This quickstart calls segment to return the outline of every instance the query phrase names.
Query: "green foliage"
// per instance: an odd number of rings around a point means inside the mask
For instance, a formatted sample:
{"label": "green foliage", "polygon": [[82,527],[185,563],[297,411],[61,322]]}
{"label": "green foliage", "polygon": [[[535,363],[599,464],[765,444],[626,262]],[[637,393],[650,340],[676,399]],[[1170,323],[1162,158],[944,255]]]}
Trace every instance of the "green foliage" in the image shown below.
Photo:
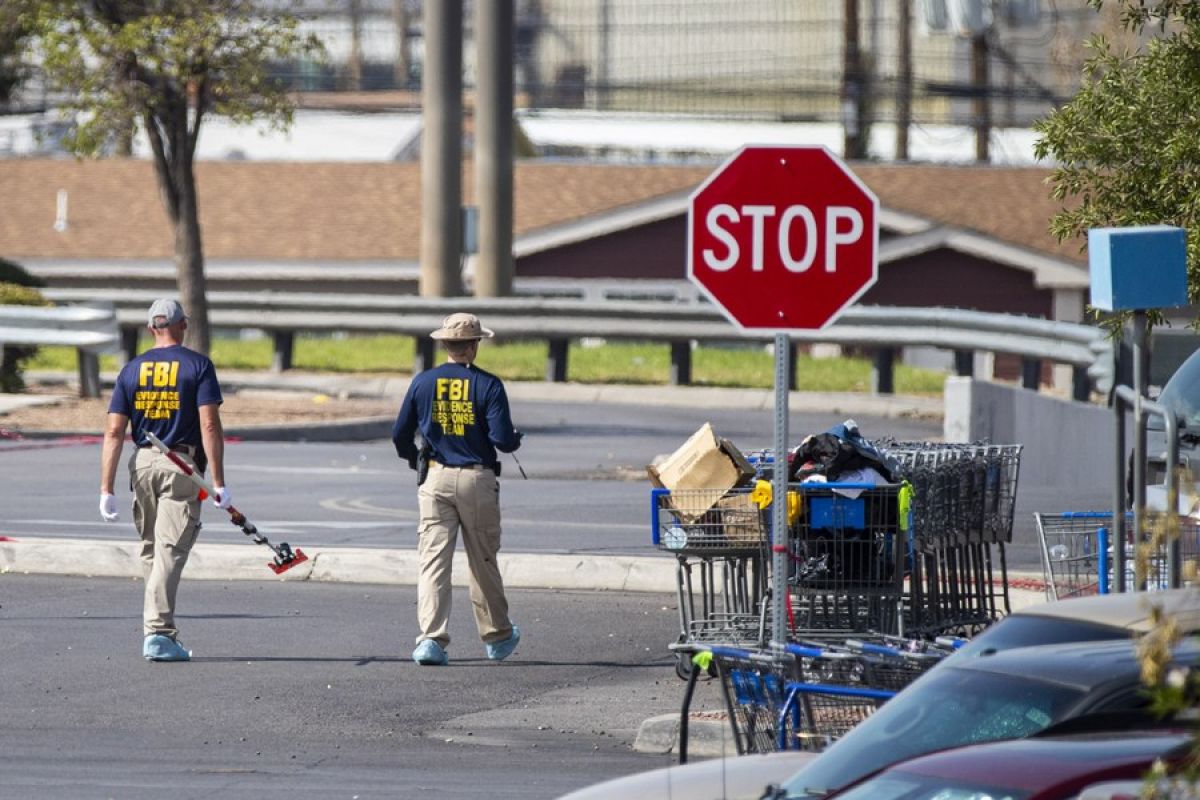
{"label": "green foliage", "polygon": [[240,124],[262,119],[281,129],[290,124],[293,106],[282,85],[270,77],[271,63],[301,58],[318,59],[323,51],[315,37],[300,34],[297,18],[287,13],[270,13],[249,0],[176,0],[170,3],[147,0],[82,4],[73,0],[15,0],[24,10],[20,20],[35,32],[34,45],[51,84],[67,91],[68,112],[79,112],[77,130],[69,144],[78,155],[96,155],[128,125],[131,112],[142,122],[158,155],[160,145],[168,162],[182,155],[189,163],[202,118],[209,113],[218,113]]}
{"label": "green foliage", "polygon": [[19,86],[25,81],[29,74],[29,69],[22,57],[25,47],[25,40],[30,32],[28,25],[23,24],[14,8],[5,3],[0,8],[0,104],[9,103]]}
{"label": "green foliage", "polygon": [[[1189,293],[1194,302],[1200,295],[1200,138],[1194,134],[1200,119],[1200,3],[1165,0],[1155,3],[1120,0],[1126,26],[1135,31],[1156,22],[1164,26],[1161,34],[1136,51],[1117,51],[1104,36],[1091,38],[1081,91],[1068,103],[1035,126],[1041,136],[1035,148],[1036,156],[1055,160],[1052,195],[1065,206],[1051,221],[1051,231],[1061,240],[1083,237],[1090,227],[1171,224],[1187,229]],[[1104,4],[1102,0],[1091,0],[1096,8]]]}
{"label": "green foliage", "polygon": [[12,282],[0,281],[0,305],[47,306],[52,304],[33,286],[17,284]]}
{"label": "green foliage", "polygon": [[26,287],[45,287],[45,282],[27,271],[17,263],[0,258],[0,284],[13,284]]}
{"label": "green foliage", "polygon": [[[32,346],[4,345],[0,350],[0,392],[19,392],[25,388],[23,373],[26,362],[37,354],[37,348]],[[2,281],[6,274],[2,269],[11,262],[0,262],[0,305],[46,306],[51,304],[35,287]],[[19,278],[22,273],[29,277],[18,267],[19,272],[12,273]]]}
{"label": "green foliage", "polygon": [[64,93],[63,113],[75,123],[74,133],[66,138],[67,146],[79,156],[95,156],[130,141],[137,124],[144,130],[153,154],[159,192],[174,232],[179,298],[192,315],[187,342],[202,352],[209,351],[210,335],[204,291],[202,246],[193,161],[202,121],[212,112],[238,123],[261,121],[271,128],[285,129],[291,124],[293,104],[282,83],[270,76],[273,63],[300,59],[316,61],[323,52],[317,38],[300,34],[298,19],[289,13],[274,13],[252,0],[92,0],[4,0],[4,7],[31,31],[32,48],[51,87]]}

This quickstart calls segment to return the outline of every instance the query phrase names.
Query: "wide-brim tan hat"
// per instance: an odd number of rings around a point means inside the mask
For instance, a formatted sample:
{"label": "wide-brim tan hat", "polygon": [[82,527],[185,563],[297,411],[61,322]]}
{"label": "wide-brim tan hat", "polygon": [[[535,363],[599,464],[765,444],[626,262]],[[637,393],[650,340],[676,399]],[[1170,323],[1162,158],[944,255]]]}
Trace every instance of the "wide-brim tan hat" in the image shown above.
{"label": "wide-brim tan hat", "polygon": [[447,341],[456,341],[475,340],[494,337],[494,332],[482,326],[478,318],[471,313],[459,312],[445,318],[440,329],[432,332],[430,335],[432,339]]}

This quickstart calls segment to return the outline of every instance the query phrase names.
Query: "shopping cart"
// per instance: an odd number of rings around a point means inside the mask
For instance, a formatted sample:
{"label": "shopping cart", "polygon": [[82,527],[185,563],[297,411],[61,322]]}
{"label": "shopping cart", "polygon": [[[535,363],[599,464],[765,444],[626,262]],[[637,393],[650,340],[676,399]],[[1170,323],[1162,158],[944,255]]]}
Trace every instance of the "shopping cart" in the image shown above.
{"label": "shopping cart", "polygon": [[[1110,511],[1034,513],[1040,540],[1047,599],[1052,601],[1073,597],[1108,593],[1114,584],[1113,515]],[[1175,546],[1181,578],[1194,581],[1200,559],[1200,522],[1190,518],[1174,518],[1175,529],[1169,536],[1159,536],[1157,541],[1151,537],[1154,528],[1164,526],[1168,520],[1162,515],[1155,515],[1147,520],[1142,547],[1147,549],[1144,560],[1147,568],[1142,575],[1137,572],[1137,551],[1130,543],[1125,546],[1125,585],[1150,590],[1169,588],[1178,581],[1171,574],[1171,549]],[[1129,537],[1133,525],[1133,513],[1126,512],[1125,528]]]}
{"label": "shopping cart", "polygon": [[789,571],[789,625],[793,639],[803,638],[811,632],[828,631],[864,632],[869,630],[900,632],[908,551],[908,526],[900,506],[900,484],[802,483],[791,485],[800,498],[799,513],[788,529]]}
{"label": "shopping cart", "polygon": [[921,642],[924,649],[918,650],[879,643],[879,639],[853,638],[838,642],[813,642],[789,643],[784,649],[796,659],[792,675],[793,680],[898,691],[904,688],[944,659],[953,650],[928,642]]}
{"label": "shopping cart", "polygon": [[739,754],[771,752],[778,749],[820,749],[839,736],[881,704],[939,662],[951,650],[929,643],[927,652],[912,652],[865,640],[851,640],[841,643],[786,644],[781,648],[750,649],[726,646],[691,646],[689,652],[705,651],[711,658],[711,667],[719,680],[735,746]]}
{"label": "shopping cart", "polygon": [[1034,514],[1040,542],[1047,599],[1052,601],[1074,597],[1108,593],[1108,580],[1109,538],[1113,516],[1111,512],[1074,512],[1047,514],[1038,512]]}
{"label": "shopping cart", "polygon": [[987,626],[1010,610],[1007,581],[1006,544],[1010,544],[1022,446],[964,443],[899,442],[882,439],[879,446],[901,465],[903,477],[913,486],[911,564],[906,622],[908,633],[969,635]]}
{"label": "shopping cart", "polygon": [[737,754],[773,752],[779,748],[780,715],[784,707],[784,687],[792,666],[792,658],[768,651],[719,646],[710,647],[712,664],[721,683],[722,694]]}
{"label": "shopping cart", "polygon": [[680,632],[675,644],[677,673],[685,679],[691,667],[688,645],[700,643],[752,646],[764,643],[769,582],[769,529],[764,513],[752,502],[748,488],[729,491],[652,489],[651,495],[652,544],[675,555]]}

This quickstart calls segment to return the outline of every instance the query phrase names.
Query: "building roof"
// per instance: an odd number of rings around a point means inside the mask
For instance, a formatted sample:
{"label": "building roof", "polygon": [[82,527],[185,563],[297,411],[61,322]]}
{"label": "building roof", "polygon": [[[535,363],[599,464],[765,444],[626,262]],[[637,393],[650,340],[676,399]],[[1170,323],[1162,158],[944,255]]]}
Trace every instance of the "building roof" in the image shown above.
{"label": "building roof", "polygon": [[[196,166],[205,253],[209,259],[305,261],[415,261],[419,259],[420,167],[418,163],[198,162]],[[0,159],[0,256],[16,259],[93,260],[124,259],[170,259],[173,239],[159,197],[151,164],[144,160]],[[996,247],[1068,267],[1085,265],[1076,243],[1058,244],[1048,232],[1048,221],[1061,205],[1049,198],[1048,170],[1033,168],[856,164],[852,169],[878,194],[885,216],[903,222],[901,233],[944,226],[979,241],[991,239]],[[712,166],[628,165],[519,161],[515,168],[515,231],[518,242],[573,228],[583,237],[641,224],[686,210],[686,196],[710,174]],[[463,171],[465,203],[473,202],[473,173],[469,164]],[[66,193],[65,230],[56,230],[60,191]]]}

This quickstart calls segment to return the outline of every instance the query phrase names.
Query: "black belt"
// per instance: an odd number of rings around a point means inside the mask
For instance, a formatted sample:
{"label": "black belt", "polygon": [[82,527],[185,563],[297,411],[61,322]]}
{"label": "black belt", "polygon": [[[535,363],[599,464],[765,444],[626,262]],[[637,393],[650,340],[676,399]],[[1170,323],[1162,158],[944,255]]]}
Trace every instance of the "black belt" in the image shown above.
{"label": "black belt", "polygon": [[498,462],[490,466],[476,463],[461,465],[445,465],[431,459],[428,463],[432,466],[449,469],[461,469],[475,471],[491,471],[499,478],[501,474],[501,464]]}
{"label": "black belt", "polygon": [[446,465],[431,459],[429,463],[432,466],[436,466],[446,468],[463,469],[477,471],[483,471],[488,468],[481,464],[476,463],[461,465]]}

